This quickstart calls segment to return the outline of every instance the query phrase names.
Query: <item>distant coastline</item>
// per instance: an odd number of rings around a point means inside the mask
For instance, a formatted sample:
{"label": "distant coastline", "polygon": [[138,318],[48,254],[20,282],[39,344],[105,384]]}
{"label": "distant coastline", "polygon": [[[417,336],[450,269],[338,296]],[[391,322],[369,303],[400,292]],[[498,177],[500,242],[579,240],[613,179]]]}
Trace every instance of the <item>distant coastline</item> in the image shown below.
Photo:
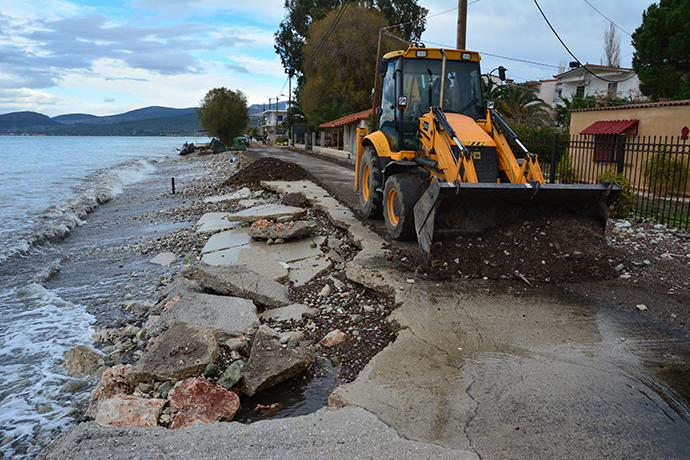
{"label": "distant coastline", "polygon": [[[203,131],[196,113],[196,108],[185,108],[181,109],[153,106],[109,116],[98,116],[87,114],[64,114],[52,118],[40,113],[28,111],[16,112],[0,115],[0,135],[39,135],[64,136],[194,136]],[[253,105],[249,107],[249,114],[261,113],[261,106]]]}

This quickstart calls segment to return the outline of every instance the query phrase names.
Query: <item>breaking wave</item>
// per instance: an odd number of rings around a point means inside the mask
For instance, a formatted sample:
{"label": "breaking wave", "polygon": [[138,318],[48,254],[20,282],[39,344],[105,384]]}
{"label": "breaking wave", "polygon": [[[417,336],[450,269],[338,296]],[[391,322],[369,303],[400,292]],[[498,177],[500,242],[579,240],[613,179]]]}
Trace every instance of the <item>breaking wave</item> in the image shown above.
{"label": "breaking wave", "polygon": [[74,195],[58,204],[49,207],[40,214],[34,227],[27,232],[14,246],[0,254],[0,264],[11,257],[24,255],[34,247],[48,241],[64,238],[78,226],[84,225],[84,217],[102,204],[120,194],[125,186],[141,181],[157,169],[150,162],[138,159],[128,161],[112,168],[99,171],[87,177]]}

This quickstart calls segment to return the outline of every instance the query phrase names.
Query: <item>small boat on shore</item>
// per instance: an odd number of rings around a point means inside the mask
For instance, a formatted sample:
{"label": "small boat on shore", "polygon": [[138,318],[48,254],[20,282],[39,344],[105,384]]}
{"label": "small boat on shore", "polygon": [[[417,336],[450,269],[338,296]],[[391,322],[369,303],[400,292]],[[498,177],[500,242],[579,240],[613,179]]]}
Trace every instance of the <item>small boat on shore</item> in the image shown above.
{"label": "small boat on shore", "polygon": [[183,156],[188,154],[194,152],[195,148],[194,143],[191,143],[185,142],[182,149],[180,149],[179,154]]}

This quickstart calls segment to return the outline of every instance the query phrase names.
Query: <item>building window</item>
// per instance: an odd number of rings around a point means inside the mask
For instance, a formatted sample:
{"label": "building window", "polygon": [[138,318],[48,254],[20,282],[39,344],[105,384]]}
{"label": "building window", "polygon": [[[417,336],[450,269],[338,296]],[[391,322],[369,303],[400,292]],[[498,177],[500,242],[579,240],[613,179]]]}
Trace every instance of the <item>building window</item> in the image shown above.
{"label": "building window", "polygon": [[601,134],[599,135],[595,135],[593,153],[593,162],[616,162],[616,148],[619,135],[615,134]]}
{"label": "building window", "polygon": [[282,122],[283,120],[283,115],[279,115],[278,118],[278,122]]}
{"label": "building window", "polygon": [[585,86],[583,85],[581,86],[577,86],[576,91],[576,95],[580,97],[584,97],[585,93]]}
{"label": "building window", "polygon": [[619,82],[610,82],[608,85],[608,94],[611,96],[615,96],[615,95],[618,91],[617,87],[618,83]]}

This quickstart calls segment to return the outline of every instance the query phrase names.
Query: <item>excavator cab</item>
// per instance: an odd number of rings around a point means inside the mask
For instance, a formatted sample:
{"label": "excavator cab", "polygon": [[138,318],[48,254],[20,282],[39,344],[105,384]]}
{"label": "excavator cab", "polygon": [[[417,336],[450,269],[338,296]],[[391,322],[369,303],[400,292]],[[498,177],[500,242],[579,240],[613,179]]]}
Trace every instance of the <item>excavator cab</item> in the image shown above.
{"label": "excavator cab", "polygon": [[[383,79],[378,131],[359,137],[356,167],[355,189],[359,190],[361,212],[366,217],[383,217],[390,236],[395,239],[417,239],[424,254],[431,258],[434,232],[478,232],[517,221],[527,212],[568,213],[595,219],[605,226],[609,207],[623,191],[615,182],[592,185],[546,184],[540,169],[537,156],[527,150],[493,106],[484,103],[478,52],[411,47],[406,50],[389,53],[380,61],[378,69]],[[512,139],[522,150],[518,159],[507,142]]]}

